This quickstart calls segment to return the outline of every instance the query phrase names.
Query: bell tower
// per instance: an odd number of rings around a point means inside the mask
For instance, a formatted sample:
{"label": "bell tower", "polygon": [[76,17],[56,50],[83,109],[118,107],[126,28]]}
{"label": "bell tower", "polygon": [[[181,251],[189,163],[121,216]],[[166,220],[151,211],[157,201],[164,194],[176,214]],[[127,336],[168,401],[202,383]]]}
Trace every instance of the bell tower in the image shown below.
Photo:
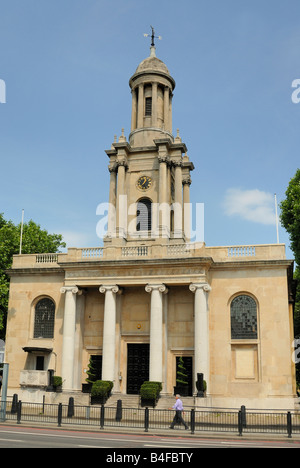
{"label": "bell tower", "polygon": [[154,45],[151,45],[150,52],[150,56],[141,62],[133,76],[130,79],[129,83],[132,95],[132,108],[131,131],[129,138],[129,142],[133,147],[153,145],[153,140],[160,138],[173,138],[172,133],[172,99],[175,86],[175,81],[171,76],[167,67],[161,60],[156,57],[156,50]]}
{"label": "bell tower", "polygon": [[148,245],[152,243],[180,243],[189,241],[190,226],[189,211],[189,190],[191,182],[190,173],[194,168],[187,155],[187,149],[178,132],[175,138],[172,132],[172,101],[175,82],[165,64],[157,58],[154,42],[154,34],[152,34],[152,43],[150,49],[150,56],[141,62],[129,81],[132,96],[131,131],[127,142],[123,129],[121,136],[112,143],[111,149],[106,151],[109,158],[110,185],[109,198],[108,229],[104,241],[113,245]]}

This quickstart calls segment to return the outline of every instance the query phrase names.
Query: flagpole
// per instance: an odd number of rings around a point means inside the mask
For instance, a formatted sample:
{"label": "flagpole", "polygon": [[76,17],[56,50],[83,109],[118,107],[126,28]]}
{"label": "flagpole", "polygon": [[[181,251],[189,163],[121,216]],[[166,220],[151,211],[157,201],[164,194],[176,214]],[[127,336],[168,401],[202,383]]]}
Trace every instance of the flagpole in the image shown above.
{"label": "flagpole", "polygon": [[277,197],[275,192],[275,208],[276,224],[277,240],[277,244],[279,244],[279,231],[278,220],[277,203]]}
{"label": "flagpole", "polygon": [[24,209],[22,209],[22,218],[21,227],[20,242],[20,246],[19,253],[21,256],[22,252],[22,244],[23,232],[24,216]]}

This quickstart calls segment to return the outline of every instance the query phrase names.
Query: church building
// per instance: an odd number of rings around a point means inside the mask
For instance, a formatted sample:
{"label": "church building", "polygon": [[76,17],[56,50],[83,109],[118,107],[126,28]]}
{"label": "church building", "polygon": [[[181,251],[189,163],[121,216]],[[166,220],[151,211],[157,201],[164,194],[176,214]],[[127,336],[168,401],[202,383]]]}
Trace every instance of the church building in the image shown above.
{"label": "church building", "polygon": [[296,393],[294,364],[292,359],[293,325],[293,296],[292,291],[293,261],[286,258],[284,244],[240,246],[208,246],[201,240],[191,241],[191,172],[197,170],[187,154],[187,148],[178,131],[175,137],[172,128],[172,111],[175,82],[166,65],[156,57],[156,49],[152,42],[149,56],[139,64],[129,81],[132,96],[131,131],[128,138],[123,133],[107,151],[109,184],[107,229],[102,248],[69,248],[66,253],[50,254],[15,255],[9,274],[11,278],[5,354],[5,362],[9,363],[9,395],[17,393],[22,401],[42,401],[42,395],[51,398],[51,392],[46,392],[50,371],[63,380],[63,395],[81,396],[82,384],[86,381],[89,362],[93,362],[98,379],[113,381],[113,395],[138,394],[143,381],[158,381],[162,383],[161,397],[173,395],[179,361],[182,357],[187,375],[189,396],[197,395],[196,382],[198,373],[202,373],[207,386],[206,395],[198,404],[202,406],[235,408],[244,405],[254,408],[294,408]]}

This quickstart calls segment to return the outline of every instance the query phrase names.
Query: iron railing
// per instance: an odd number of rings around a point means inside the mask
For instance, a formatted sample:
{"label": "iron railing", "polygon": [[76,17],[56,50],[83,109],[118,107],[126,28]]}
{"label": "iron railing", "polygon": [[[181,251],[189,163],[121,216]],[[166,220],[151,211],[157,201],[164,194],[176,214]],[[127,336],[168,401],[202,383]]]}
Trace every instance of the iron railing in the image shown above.
{"label": "iron railing", "polygon": [[[0,421],[14,421],[19,424],[29,422],[44,424],[54,424],[58,426],[67,425],[95,426],[101,429],[108,427],[137,428],[147,432],[153,429],[168,429],[173,420],[175,414],[173,410],[149,408],[134,408],[110,407],[102,405],[98,406],[80,406],[72,404],[67,405],[23,402],[10,399],[0,405]],[[263,433],[282,434],[290,437],[294,434],[300,434],[300,411],[271,410],[267,411],[253,410],[247,410],[244,406],[239,410],[234,409],[230,410],[221,408],[190,409],[185,411],[183,415],[185,422],[189,425],[189,430],[192,434],[203,431],[236,433],[240,435],[254,433]],[[183,431],[185,429],[183,425],[175,425],[175,429]]]}

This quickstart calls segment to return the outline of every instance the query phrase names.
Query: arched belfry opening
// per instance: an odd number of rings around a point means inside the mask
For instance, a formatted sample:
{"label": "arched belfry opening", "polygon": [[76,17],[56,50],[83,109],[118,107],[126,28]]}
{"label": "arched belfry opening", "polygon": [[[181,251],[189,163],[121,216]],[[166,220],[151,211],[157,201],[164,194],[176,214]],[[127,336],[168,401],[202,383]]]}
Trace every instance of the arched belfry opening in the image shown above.
{"label": "arched belfry opening", "polygon": [[136,229],[138,232],[141,231],[151,231],[152,227],[152,203],[150,199],[148,198],[143,198],[138,201],[137,206],[137,218]]}

